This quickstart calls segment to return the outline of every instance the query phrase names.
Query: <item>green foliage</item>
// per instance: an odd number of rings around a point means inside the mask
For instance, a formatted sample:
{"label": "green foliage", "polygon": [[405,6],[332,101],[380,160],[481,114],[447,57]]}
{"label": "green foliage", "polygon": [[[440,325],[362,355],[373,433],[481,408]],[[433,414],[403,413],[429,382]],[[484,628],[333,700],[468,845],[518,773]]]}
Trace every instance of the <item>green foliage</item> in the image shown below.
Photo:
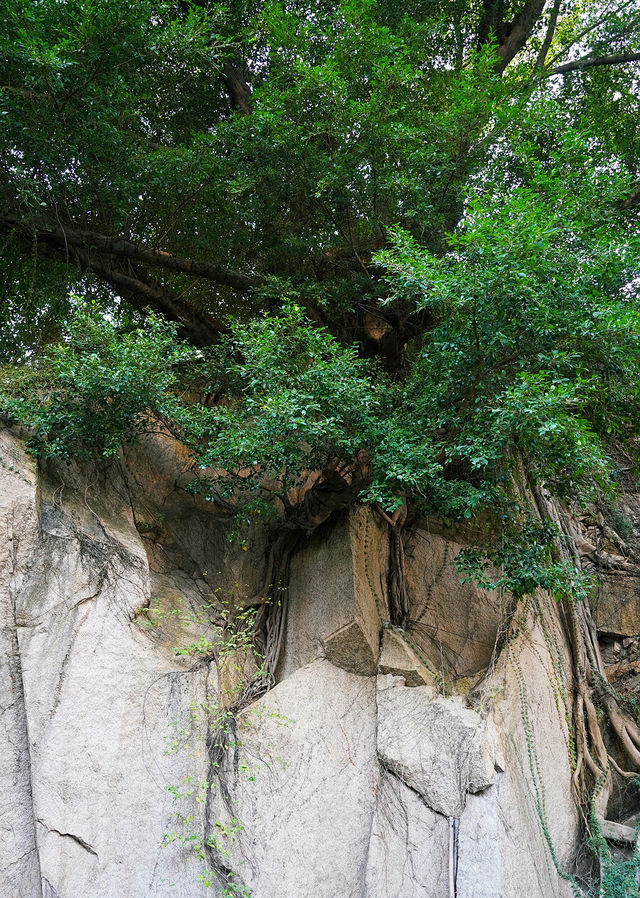
{"label": "green foliage", "polygon": [[[200,412],[193,433],[204,449],[197,459],[204,468],[214,467],[236,475],[226,486],[247,491],[265,491],[265,478],[272,478],[271,489],[283,497],[292,486],[299,486],[310,472],[358,460],[371,468],[368,496],[393,508],[399,492],[424,484],[435,467],[427,434],[411,432],[394,422],[392,399],[394,388],[382,370],[358,358],[355,347],[344,347],[327,332],[307,323],[300,307],[292,303],[278,315],[264,316],[245,325],[234,325],[231,337],[223,338],[219,347],[207,356],[208,375],[229,400],[223,404]],[[218,488],[210,479],[208,485]]]}
{"label": "green foliage", "polygon": [[379,414],[379,401],[371,368],[358,358],[354,349],[342,346],[327,333],[308,325],[299,307],[292,305],[276,316],[266,316],[243,325],[235,325],[232,336],[222,339],[220,347],[210,358],[214,378],[223,380],[224,394],[230,402],[202,413],[202,427],[209,437],[209,449],[200,459],[204,466],[214,465],[228,470],[251,469],[254,477],[265,471],[280,476],[287,485],[305,469],[323,468],[334,458],[350,458],[362,448],[363,438]]}
{"label": "green foliage", "polygon": [[631,849],[627,860],[622,860],[613,856],[608,844],[602,833],[595,811],[592,809],[589,822],[591,848],[599,859],[600,867],[600,881],[598,889],[598,898],[640,898],[640,855],[636,846]]}
{"label": "green foliage", "polygon": [[[544,178],[536,178],[535,187],[514,187],[507,195],[485,193],[470,197],[467,216],[457,233],[449,238],[449,250],[437,256],[419,247],[407,233],[396,232],[395,247],[378,256],[391,270],[395,295],[410,296],[417,307],[428,311],[436,320],[415,358],[407,385],[408,399],[423,417],[426,431],[443,434],[442,451],[450,462],[464,465],[486,489],[504,457],[517,451],[526,453],[541,477],[561,495],[588,495],[594,487],[605,488],[610,475],[603,442],[613,434],[629,440],[638,428],[639,309],[635,298],[619,292],[635,271],[639,260],[637,239],[614,230],[609,215],[594,222],[592,201],[584,195],[605,189],[563,166],[554,172],[547,161]],[[586,147],[574,158],[575,142],[567,150],[569,161],[583,169]],[[620,188],[610,182],[612,202]]]}
{"label": "green foliage", "polygon": [[[0,48],[7,63],[0,93],[3,207],[12,214],[1,262],[4,359],[28,358],[29,377],[5,390],[4,412],[33,428],[32,446],[43,455],[108,454],[145,426],[145,411],[158,417],[190,445],[207,495],[268,518],[311,471],[341,470],[358,479],[360,497],[393,512],[407,498],[450,519],[472,518],[489,509],[498,521],[512,516],[510,487],[513,464],[521,455],[554,493],[584,500],[611,489],[606,446],[612,438],[633,447],[640,419],[637,213],[622,208],[640,172],[632,134],[639,118],[633,67],[588,71],[555,80],[541,77],[532,60],[544,39],[542,21],[512,68],[497,73],[496,34],[480,25],[486,4],[473,1],[398,5],[384,0],[308,4],[235,0],[229,5],[146,0],[133,4],[9,0]],[[228,318],[230,332],[214,347],[192,356],[154,319],[143,329],[105,283],[90,276],[92,260],[154,287],[159,270],[95,251],[90,239],[52,251],[48,227],[128,237],[182,256],[254,274],[262,286],[240,300],[222,285],[164,270],[162,283],[188,311]],[[562,11],[548,54],[559,59],[587,34],[595,53],[634,40],[636,22],[623,29],[616,9],[596,17],[584,5]],[[64,284],[71,279],[98,298],[105,317],[74,321]],[[230,106],[226,69],[232,64],[251,82],[250,110]],[[395,348],[372,345],[362,323],[373,312],[397,331]],[[193,398],[201,391],[218,396],[216,406],[199,407]],[[62,346],[33,359],[62,333]]]}
{"label": "green foliage", "polygon": [[640,898],[640,889],[638,885],[638,877],[640,873],[640,858],[634,857],[627,861],[621,862],[614,862],[610,860],[604,866],[601,879],[599,898],[636,898]]}
{"label": "green foliage", "polygon": [[[194,487],[244,513],[247,522],[277,518],[292,493],[313,472],[341,471],[356,481],[360,498],[392,512],[406,500],[453,521],[488,514],[503,532],[501,548],[463,556],[466,576],[497,566],[503,571],[495,584],[519,596],[539,586],[579,596],[587,588],[549,557],[549,535],[523,520],[511,493],[514,468],[522,457],[547,488],[568,499],[588,500],[613,491],[606,445],[613,438],[633,448],[640,418],[639,308],[633,283],[640,250],[638,235],[618,207],[631,188],[630,159],[600,135],[594,115],[570,117],[564,96],[536,88],[521,91],[493,74],[493,48],[471,52],[469,66],[424,73],[422,66],[441,26],[441,17],[397,21],[380,5],[344,5],[340,15],[327,8],[303,23],[298,8],[270,7],[255,37],[268,55],[255,85],[252,116],[220,120],[205,132],[194,108],[186,131],[147,93],[147,112],[175,149],[154,153],[145,174],[114,168],[136,190],[154,183],[147,199],[159,214],[150,232],[176,216],[161,197],[193,176],[217,189],[215,216],[207,186],[197,186],[201,219],[190,246],[183,232],[174,240],[175,251],[200,252],[205,243],[239,263],[248,247],[261,246],[254,260],[276,272],[252,301],[269,309],[256,316],[239,309],[228,318],[230,331],[215,347],[190,353],[156,317],[145,326],[115,325],[97,309],[79,312],[64,324],[65,342],[38,358],[4,390],[3,412],[32,428],[31,446],[43,456],[109,455],[157,418],[189,444],[202,475]],[[361,299],[384,312],[423,322],[408,342],[401,374],[368,359],[335,323]],[[308,274],[303,255],[331,249],[346,232],[355,248],[382,229],[390,243],[377,257],[378,275],[321,278]],[[221,65],[223,41],[204,38],[204,18],[194,12],[189,47],[181,45],[168,9],[154,23],[183,64]],[[149,64],[150,83],[165,76],[150,48],[104,60],[122,70],[125,106],[141,88],[126,81]],[[74,119],[78,159],[91,152],[92,131]],[[329,327],[318,327],[306,315],[310,305],[324,308]],[[201,392],[225,398],[212,406],[180,398]],[[473,147],[460,173],[454,161],[467,144]],[[145,219],[146,192],[138,195],[136,216]],[[60,74],[61,103],[70,88]],[[143,48],[150,32],[136,31]],[[97,5],[95,16],[112,15]],[[111,140],[125,140],[117,127]]]}
{"label": "green foliage", "polygon": [[463,582],[474,581],[484,589],[500,589],[518,598],[534,593],[536,589],[546,590],[557,599],[566,598],[577,601],[589,595],[591,584],[589,578],[577,572],[573,563],[553,561],[553,548],[560,535],[558,528],[549,522],[529,518],[521,521],[511,522],[502,528],[500,544],[481,547],[466,547],[457,556],[456,563]]}
{"label": "green foliage", "polygon": [[[496,73],[495,38],[479,40],[478,29],[485,5],[479,0],[437,0],[400,6],[393,0],[282,3],[271,0],[233,0],[229,3],[144,0],[128,5],[110,2],[6,0],[0,46],[4,72],[0,89],[1,206],[23,223],[26,235],[14,240],[9,229],[0,259],[0,313],[13,338],[0,343],[7,358],[41,342],[41,328],[55,337],[56,324],[67,314],[66,283],[83,284],[108,304],[114,300],[105,286],[87,276],[87,257],[66,244],[54,258],[36,238],[36,226],[70,227],[141,240],[190,258],[290,280],[335,322],[346,308],[374,307],[386,293],[370,263],[370,249],[384,242],[389,228],[404,226],[423,247],[438,253],[463,214],[468,190],[504,193],[533,179],[564,176],[566,146],[580,132],[587,174],[598,173],[603,192],[574,190],[575,159],[562,202],[597,219],[610,202],[609,175],[636,177],[638,100],[632,67],[587,71],[558,82],[535,78],[529,55],[501,78]],[[621,29],[615,8],[593,23],[586,3],[576,9],[563,9],[551,54],[561,57],[585,28],[594,47],[612,52],[622,41],[634,40],[636,21]],[[243,315],[262,301],[236,301],[229,291],[174,275],[168,282],[197,307]],[[240,61],[251,84],[251,115],[234,114],[225,85],[224,65]]]}
{"label": "green foliage", "polygon": [[[237,818],[232,818],[227,824],[217,820],[214,826],[214,832],[205,838],[190,829],[195,823],[193,815],[177,814],[177,821],[184,831],[164,833],[162,847],[178,844],[191,853],[194,859],[205,865],[204,871],[198,874],[197,879],[206,889],[222,884],[221,898],[252,898],[248,888],[237,880],[236,873],[222,865],[220,870],[208,869],[207,854],[213,851],[218,858],[225,860],[229,856],[231,843],[235,842],[239,833],[243,832],[244,826]],[[189,796],[170,786],[169,790],[175,798],[184,798]],[[212,785],[207,783],[203,792],[204,797]]]}
{"label": "green foliage", "polygon": [[180,400],[173,390],[177,380],[175,367],[193,357],[193,350],[176,341],[176,328],[151,314],[142,326],[123,331],[118,329],[95,309],[79,304],[65,329],[65,341],[52,346],[32,364],[16,371],[4,368],[0,381],[0,411],[30,428],[29,447],[43,458],[56,457],[63,459],[109,457],[116,453],[123,441],[130,441],[142,432],[157,426],[146,417],[149,409],[162,419],[179,420],[182,412]]}

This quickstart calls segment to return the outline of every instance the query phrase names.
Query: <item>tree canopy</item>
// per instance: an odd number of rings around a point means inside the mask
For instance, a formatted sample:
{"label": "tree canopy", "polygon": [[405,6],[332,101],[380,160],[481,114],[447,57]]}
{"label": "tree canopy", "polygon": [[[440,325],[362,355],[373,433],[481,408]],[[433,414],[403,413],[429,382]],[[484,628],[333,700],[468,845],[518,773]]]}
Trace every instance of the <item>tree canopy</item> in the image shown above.
{"label": "tree canopy", "polygon": [[507,522],[514,515],[512,470],[523,459],[539,481],[561,496],[587,499],[616,487],[611,447],[632,453],[640,424],[640,306],[638,302],[640,175],[640,9],[634,0],[461,0],[302,2],[295,0],[141,0],[133,5],[104,0],[4,0],[0,130],[0,307],[4,413],[31,426],[33,447],[43,455],[108,454],[139,432],[150,412],[190,446],[205,494],[225,507],[266,508],[309,531],[333,509],[357,498],[374,503],[390,522],[406,514],[407,503],[455,520],[489,512]]}

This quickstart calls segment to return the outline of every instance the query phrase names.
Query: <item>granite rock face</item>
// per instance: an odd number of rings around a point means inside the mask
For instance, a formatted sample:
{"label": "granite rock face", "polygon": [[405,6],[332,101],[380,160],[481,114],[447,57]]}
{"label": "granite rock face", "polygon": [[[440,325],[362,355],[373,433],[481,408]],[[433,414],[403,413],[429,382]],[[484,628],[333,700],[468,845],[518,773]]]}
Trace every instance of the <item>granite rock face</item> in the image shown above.
{"label": "granite rock face", "polygon": [[[239,715],[234,734],[234,743],[218,773],[218,785],[211,811],[219,831],[220,854],[253,896],[290,895],[342,896],[356,898],[362,894],[379,775],[376,754],[375,678],[359,676],[338,668],[324,659],[302,667]],[[232,839],[224,834],[232,830],[234,819],[243,827]]]}
{"label": "granite rock face", "polygon": [[245,550],[227,541],[229,522],[183,489],[188,460],[167,438],[155,437],[102,471],[79,467],[36,469],[16,435],[0,433],[0,652],[0,787],[0,895],[7,898],[198,898],[210,894],[287,898],[561,898],[571,892],[554,867],[542,828],[550,834],[560,870],[572,868],[579,822],[572,798],[567,726],[562,703],[570,691],[570,667],[552,601],[522,607],[517,634],[488,670],[501,614],[498,599],[460,587],[450,561],[461,544],[426,530],[414,538],[406,563],[413,608],[406,628],[391,627],[387,607],[388,541],[386,529],[372,512],[360,507],[302,543],[292,558],[286,630],[274,688],[236,712],[226,695],[235,670],[253,670],[256,662],[239,648],[224,660],[221,680],[211,654],[188,648],[214,635],[210,608],[221,599],[240,608],[263,600],[267,552],[264,532],[251,533]]}
{"label": "granite rock face", "polygon": [[41,898],[40,864],[36,841],[35,819],[32,800],[30,750],[21,658],[16,623],[16,603],[21,593],[22,581],[28,566],[37,532],[35,470],[19,442],[0,433],[0,452],[3,464],[0,468],[0,770],[0,783],[3,799],[0,805],[0,893],[21,898]]}
{"label": "granite rock face", "polygon": [[25,472],[8,476],[5,469],[4,503],[11,494],[21,496],[21,505],[14,503],[14,544],[20,543],[17,562],[2,567],[12,593],[21,684],[13,692],[14,717],[21,722],[20,774],[12,778],[21,791],[19,808],[23,817],[19,832],[24,843],[35,833],[35,848],[30,856],[22,850],[23,864],[32,856],[30,876],[14,877],[19,886],[7,887],[3,895],[46,896],[110,896],[167,894],[168,882],[176,882],[171,894],[198,895],[202,891],[173,851],[159,847],[174,811],[165,785],[180,781],[194,765],[183,753],[164,755],[172,724],[188,715],[190,703],[202,701],[209,687],[209,669],[193,671],[173,660],[170,650],[151,641],[135,619],[149,601],[151,580],[146,553],[133,522],[131,507],[122,503],[124,484],[116,478],[104,485],[103,493],[76,490],[73,478],[81,472],[70,472],[64,488],[42,476],[36,488]]}
{"label": "granite rock face", "polygon": [[473,676],[487,667],[491,659],[503,612],[502,601],[496,593],[483,590],[470,583],[461,583],[454,562],[463,545],[458,534],[442,532],[433,526],[428,528],[416,528],[408,541],[406,552],[406,578],[411,607],[410,615],[413,625],[410,635],[410,643],[417,652],[427,657],[438,671],[455,678]]}
{"label": "granite rock face", "polygon": [[340,521],[327,535],[319,534],[308,539],[294,555],[289,585],[290,600],[284,655],[278,671],[279,678],[284,679],[297,669],[319,658],[326,658],[342,668],[361,675],[374,675],[377,670],[380,624],[387,614],[385,597],[387,538],[379,521],[364,508],[359,508],[348,519]]}
{"label": "granite rock face", "polygon": [[464,707],[462,697],[448,698],[434,697],[429,687],[408,688],[403,685],[394,688],[393,677],[381,677],[378,695],[378,720],[377,741],[378,753],[382,763],[409,787],[422,797],[428,807],[447,817],[459,817],[465,808],[467,792],[478,792],[494,783],[494,762],[485,740],[485,722],[479,714]]}
{"label": "granite rock face", "polygon": [[375,816],[372,824],[366,878],[366,898],[396,898],[401,895],[410,898],[449,898],[449,847],[451,826],[448,820],[427,806],[423,799],[390,772],[385,771],[380,778]]}

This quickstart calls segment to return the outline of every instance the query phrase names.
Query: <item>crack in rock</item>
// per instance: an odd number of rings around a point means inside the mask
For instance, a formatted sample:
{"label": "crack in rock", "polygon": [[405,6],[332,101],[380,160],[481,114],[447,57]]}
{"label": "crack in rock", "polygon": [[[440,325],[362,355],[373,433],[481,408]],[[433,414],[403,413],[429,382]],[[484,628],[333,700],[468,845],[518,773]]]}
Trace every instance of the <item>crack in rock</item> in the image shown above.
{"label": "crack in rock", "polygon": [[99,857],[95,849],[87,842],[82,838],[74,834],[60,831],[52,827],[49,827],[42,819],[38,818],[37,822],[46,828],[48,833],[53,833],[63,838],[69,838],[79,845],[89,853],[97,857]]}

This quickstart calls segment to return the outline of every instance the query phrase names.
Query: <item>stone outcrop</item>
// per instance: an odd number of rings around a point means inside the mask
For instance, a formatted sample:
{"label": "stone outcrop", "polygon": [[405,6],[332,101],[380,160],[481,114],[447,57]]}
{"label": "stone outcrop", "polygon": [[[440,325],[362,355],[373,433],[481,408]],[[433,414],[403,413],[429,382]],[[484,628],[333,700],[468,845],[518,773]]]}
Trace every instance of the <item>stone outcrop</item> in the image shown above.
{"label": "stone outcrop", "polygon": [[299,548],[293,559],[289,587],[290,599],[284,658],[277,673],[282,680],[302,666],[322,657],[353,673],[368,676],[376,674],[379,651],[379,634],[382,621],[387,617],[386,602],[386,579],[387,537],[380,523],[363,507],[325,534],[317,533]]}
{"label": "stone outcrop", "polygon": [[[336,895],[353,898],[362,894],[377,787],[375,678],[359,676],[343,670],[322,659],[303,666],[238,716],[233,745],[218,773],[218,783],[211,811],[220,835],[220,852],[252,895]],[[235,818],[243,827],[232,839],[224,835]]]}
{"label": "stone outcrop", "polygon": [[436,697],[429,687],[407,688],[401,680],[394,682],[393,676],[381,677],[378,692],[378,718],[377,741],[378,755],[383,765],[420,796],[431,809],[447,817],[459,817],[465,808],[467,792],[477,792],[490,786],[495,781],[495,764],[485,737],[485,722],[478,713],[465,707],[462,695],[451,698]]}
{"label": "stone outcrop", "polygon": [[410,614],[411,626],[409,640],[412,647],[442,675],[455,678],[472,676],[485,669],[491,660],[503,612],[502,602],[497,593],[483,590],[471,583],[461,583],[455,564],[455,559],[463,545],[458,534],[443,532],[434,523],[429,527],[419,527],[414,530],[406,548],[406,581],[411,604]]}
{"label": "stone outcrop", "polygon": [[[198,885],[175,854],[160,847],[174,810],[164,787],[191,774],[195,764],[182,751],[168,757],[163,754],[173,731],[190,719],[190,703],[203,701],[209,687],[209,669],[192,670],[172,657],[171,649],[150,638],[135,619],[151,598],[149,566],[143,543],[134,525],[130,503],[122,503],[124,484],[113,472],[100,491],[76,488],[75,477],[84,478],[83,472],[69,471],[65,486],[41,476],[37,490],[32,465],[12,471],[3,468],[3,505],[12,498],[14,562],[3,566],[13,600],[20,680],[13,677],[12,702],[16,719],[22,718],[21,772],[12,778],[22,793],[15,798],[22,820],[7,822],[12,832],[21,833],[23,864],[31,857],[29,876],[9,871],[9,884],[2,895],[52,898],[165,894],[168,882],[185,880],[185,894],[199,894]],[[35,850],[27,851],[35,830]]]}
{"label": "stone outcrop", "polygon": [[209,894],[291,898],[562,898],[572,891],[560,873],[572,872],[580,824],[571,789],[566,704],[571,692],[571,669],[553,602],[543,596],[520,607],[518,623],[502,652],[495,651],[503,611],[499,597],[460,583],[452,563],[462,539],[426,526],[412,536],[406,553],[411,610],[403,629],[390,625],[387,600],[389,535],[375,513],[360,507],[302,542],[292,557],[285,636],[274,688],[236,712],[237,684],[254,671],[257,662],[241,645],[215,665],[216,608],[256,605],[265,599],[267,536],[256,529],[240,547],[228,540],[230,524],[213,506],[184,492],[189,467],[186,455],[165,437],[154,437],[102,470],[78,466],[37,469],[17,436],[0,433],[0,651],[0,786],[0,895],[10,898],[195,898]]}

